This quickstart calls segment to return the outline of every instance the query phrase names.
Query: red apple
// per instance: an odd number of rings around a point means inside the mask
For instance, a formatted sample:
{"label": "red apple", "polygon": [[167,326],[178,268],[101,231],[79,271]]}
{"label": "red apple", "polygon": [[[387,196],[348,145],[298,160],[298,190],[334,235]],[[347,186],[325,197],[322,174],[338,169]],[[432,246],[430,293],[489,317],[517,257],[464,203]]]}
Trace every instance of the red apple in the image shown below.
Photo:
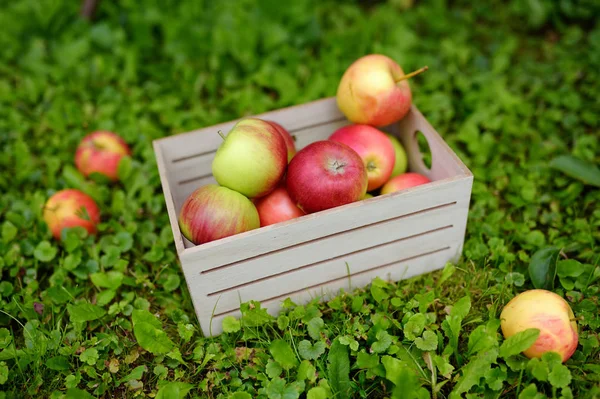
{"label": "red apple", "polygon": [[369,54],[358,59],[350,65],[344,73],[339,83],[336,95],[337,104],[342,113],[353,123],[364,124],[375,126],[384,126],[397,122],[405,116],[410,109],[412,101],[412,93],[407,79],[426,70],[426,67],[405,75],[402,68],[393,60],[389,57],[381,54]]}
{"label": "red apple", "polygon": [[288,163],[290,162],[292,158],[296,153],[297,151],[295,146],[295,142],[293,137],[283,126],[278,123],[274,121],[269,121],[283,137],[286,144],[287,149]]}
{"label": "red apple", "polygon": [[259,214],[261,226],[265,226],[281,222],[299,217],[305,214],[292,200],[285,186],[281,185],[267,195],[255,200],[254,202]]}
{"label": "red apple", "polygon": [[182,206],[178,219],[179,226],[184,236],[194,244],[201,244],[255,229],[260,227],[260,221],[257,209],[251,200],[238,192],[228,188],[214,184],[207,184],[197,189],[188,196]]}
{"label": "red apple", "polygon": [[367,191],[371,191],[380,187],[390,178],[395,164],[395,149],[393,144],[389,137],[381,131],[369,125],[353,124],[338,128],[329,138],[329,140],[340,142],[349,146],[359,154],[363,161],[367,170],[369,181]]}
{"label": "red apple", "polygon": [[423,184],[429,183],[431,180],[425,176],[417,173],[412,172],[408,172],[399,175],[392,178],[387,182],[383,186],[380,193],[382,195],[405,189]]}
{"label": "red apple", "polygon": [[95,234],[97,225],[100,221],[100,211],[95,201],[89,196],[81,191],[74,189],[65,189],[57,192],[48,199],[43,210],[43,218],[55,238],[60,239],[61,233],[64,228],[69,228],[81,226],[87,230],[89,234]]}
{"label": "red apple", "polygon": [[287,148],[284,139],[273,124],[258,118],[246,118],[237,122],[229,132],[219,147],[212,162],[212,172],[215,179],[218,184],[236,191],[251,199],[261,197],[272,191],[280,182],[286,170],[287,164]]}
{"label": "red apple", "polygon": [[115,133],[107,131],[97,131],[89,134],[83,138],[76,149],[75,158],[75,165],[84,176],[88,176],[93,173],[98,173],[113,181],[118,180],[118,166],[122,157],[131,155],[131,151],[128,145],[120,136]]}
{"label": "red apple", "polygon": [[343,143],[327,140],[320,140],[312,143],[301,149],[292,159],[288,167],[286,182],[288,191],[293,201],[306,213],[311,213],[358,201],[365,195],[368,183],[367,171],[361,158],[353,149]]}

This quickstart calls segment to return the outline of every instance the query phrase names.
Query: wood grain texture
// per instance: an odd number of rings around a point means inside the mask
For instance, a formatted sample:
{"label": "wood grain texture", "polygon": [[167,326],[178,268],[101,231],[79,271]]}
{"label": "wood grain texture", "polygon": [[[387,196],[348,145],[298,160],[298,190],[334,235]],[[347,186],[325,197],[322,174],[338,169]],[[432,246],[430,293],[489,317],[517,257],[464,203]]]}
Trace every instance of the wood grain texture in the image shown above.
{"label": "wood grain texture", "polygon": [[[348,286],[348,268],[353,287],[365,286],[376,276],[399,280],[440,268],[450,261],[456,261],[462,252],[473,178],[472,174],[414,106],[401,122],[381,129],[397,135],[407,150],[410,170],[424,174],[434,181],[428,184],[331,209],[197,246],[183,238],[177,223],[177,214],[185,198],[200,185],[214,182],[211,172],[211,163],[221,139],[217,131],[227,132],[237,120],[154,141],[158,166],[176,247],[189,291],[203,332],[217,334],[222,331],[220,323],[226,315],[239,315],[239,301],[261,300],[269,310],[276,313],[280,302],[288,296],[299,304],[318,294],[334,294],[337,289]],[[296,147],[300,149],[312,142],[325,139],[338,128],[349,123],[339,111],[334,97],[262,114],[257,117],[278,122],[296,136]],[[415,135],[417,131],[422,132],[428,142],[432,156],[432,166],[429,170],[423,163]]]}
{"label": "wood grain texture", "polygon": [[[326,300],[338,294],[340,289],[349,290],[366,286],[376,277],[390,281],[398,281],[434,271],[443,267],[449,259],[454,258],[459,250],[456,246],[445,249],[441,246],[440,250],[409,259],[397,261],[391,259],[389,263],[382,265],[378,268],[342,277],[330,282],[323,282],[315,286],[301,287],[290,287],[288,293],[262,301],[261,306],[267,309],[270,315],[276,316],[281,309],[281,303],[288,297],[297,304],[303,304],[314,299]],[[197,314],[205,336],[222,334],[222,321],[224,317],[229,316],[240,317],[239,302],[237,308],[230,312],[208,316]]]}
{"label": "wood grain texture", "polygon": [[[279,266],[282,271],[276,273],[274,277],[258,279],[236,288],[218,291],[211,288],[212,281],[211,276],[202,276],[195,280],[190,278],[190,284],[196,288],[199,295],[208,291],[216,294],[206,294],[205,305],[199,312],[202,316],[209,316],[216,303],[215,313],[226,312],[236,308],[240,299],[245,302],[252,299],[260,301],[273,297],[285,294],[290,291],[290,287],[297,289],[316,285],[322,282],[336,279],[347,276],[347,266],[352,273],[366,270],[403,259],[417,256],[444,248],[456,247],[457,243],[452,225],[438,227],[425,234],[407,236],[403,239],[397,239],[357,251],[352,251],[352,246],[346,243],[338,243],[351,253],[329,258],[327,253],[320,253],[324,260],[316,262],[309,262],[303,267],[297,267],[290,270],[288,263],[275,263],[271,261],[271,256],[263,257],[264,265]],[[234,271],[240,271],[247,267],[242,262],[235,269],[229,270],[229,282],[238,281]]]}

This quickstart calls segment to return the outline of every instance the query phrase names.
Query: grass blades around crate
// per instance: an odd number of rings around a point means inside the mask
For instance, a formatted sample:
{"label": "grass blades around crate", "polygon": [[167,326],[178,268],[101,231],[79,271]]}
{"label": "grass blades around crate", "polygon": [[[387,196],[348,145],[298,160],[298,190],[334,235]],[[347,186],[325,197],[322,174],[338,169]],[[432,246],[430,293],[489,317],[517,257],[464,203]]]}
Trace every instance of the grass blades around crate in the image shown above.
{"label": "grass blades around crate", "polygon": [[[270,398],[397,398],[592,398],[600,396],[599,292],[600,288],[600,193],[598,182],[600,111],[600,31],[597,2],[568,0],[415,2],[402,0],[339,1],[295,0],[286,8],[271,0],[195,1],[101,1],[92,22],[80,20],[80,1],[7,1],[0,13],[0,311],[0,398]],[[245,303],[243,320],[226,319],[226,333],[213,339],[201,336],[176,256],[151,143],[156,138],[333,95],[340,75],[351,61],[368,52],[383,52],[395,58],[409,71],[428,64],[430,70],[411,81],[415,104],[475,175],[463,260],[441,271],[393,284],[379,280],[362,290],[347,292],[327,302],[297,307],[287,301],[280,317],[270,319],[256,303]],[[563,365],[552,355],[529,361],[518,353],[536,336],[531,331],[504,341],[498,327],[499,310],[515,294],[540,284],[569,299],[580,328],[580,342],[573,357]],[[120,182],[108,184],[83,178],[73,166],[73,151],[84,133],[99,128],[117,130],[134,147],[131,159],[120,165]],[[76,187],[92,195],[101,206],[103,220],[97,237],[72,232],[56,243],[41,220],[42,205],[55,190]]]}

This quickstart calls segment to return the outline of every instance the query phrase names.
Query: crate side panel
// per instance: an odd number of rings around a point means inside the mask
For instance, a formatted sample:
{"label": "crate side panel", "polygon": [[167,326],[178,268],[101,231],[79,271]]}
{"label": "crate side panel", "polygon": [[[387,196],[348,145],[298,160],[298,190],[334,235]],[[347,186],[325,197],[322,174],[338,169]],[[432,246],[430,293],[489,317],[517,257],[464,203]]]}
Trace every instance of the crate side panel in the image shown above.
{"label": "crate side panel", "polygon": [[384,195],[319,212],[274,225],[268,226],[185,250],[181,257],[181,261],[188,275],[194,270],[199,272],[275,251],[363,226],[456,201],[458,206],[467,206],[470,193],[470,182],[462,179],[437,182],[412,188],[399,192]]}
{"label": "crate side panel", "polygon": [[161,145],[159,142],[154,142],[153,145],[160,179],[167,211],[169,218],[172,233],[177,253],[180,257],[186,247],[183,241],[181,232],[178,225],[177,218],[177,212],[170,184],[170,180],[167,178],[168,174]]}
{"label": "crate side panel", "polygon": [[[261,302],[261,306],[274,316],[278,315],[281,310],[281,303],[288,297],[298,305],[304,304],[314,299],[326,300],[338,294],[340,289],[350,290],[367,286],[376,277],[391,281],[398,281],[440,269],[451,259],[456,256],[456,246],[449,250],[435,253],[406,261],[388,265],[382,268],[369,271],[359,274],[351,275],[349,279],[345,278],[313,287],[309,287],[274,298]],[[240,317],[240,311],[237,309],[231,312],[214,317],[198,314],[198,318],[205,336],[214,335],[222,334],[222,321],[224,317],[229,316]],[[212,317],[212,330],[208,329]]]}
{"label": "crate side panel", "polygon": [[[416,107],[413,105],[409,113],[399,122],[390,126],[390,131],[400,139],[407,153],[409,170],[423,174],[427,176],[432,180],[439,180],[458,175],[471,176],[472,174],[459,158]],[[426,138],[431,154],[431,169],[427,168],[423,162],[417,139],[417,132],[421,132]]]}
{"label": "crate side panel", "polygon": [[199,292],[206,294],[212,293],[301,268],[305,268],[314,264],[386,243],[401,240],[409,240],[413,237],[428,234],[443,228],[453,227],[455,223],[462,224],[460,219],[465,217],[465,208],[453,203],[427,212],[419,213],[406,217],[384,221],[379,224],[366,226],[350,231],[294,246],[284,250],[275,252],[209,271],[191,273],[187,276]]}
{"label": "crate side panel", "polygon": [[[351,275],[392,263],[421,257],[440,252],[450,253],[451,248],[456,248],[459,243],[455,237],[455,232],[453,228],[444,228],[427,234],[400,241],[395,241],[338,257],[334,259],[314,264],[308,267],[281,274],[269,279],[263,280],[223,292],[213,291],[213,295],[206,296],[200,313],[204,315],[211,314],[214,307],[216,315],[236,309],[240,301],[256,300],[260,301],[286,294],[291,291],[299,290],[328,281],[346,277],[349,271]],[[264,258],[264,264],[269,264],[269,258]]]}

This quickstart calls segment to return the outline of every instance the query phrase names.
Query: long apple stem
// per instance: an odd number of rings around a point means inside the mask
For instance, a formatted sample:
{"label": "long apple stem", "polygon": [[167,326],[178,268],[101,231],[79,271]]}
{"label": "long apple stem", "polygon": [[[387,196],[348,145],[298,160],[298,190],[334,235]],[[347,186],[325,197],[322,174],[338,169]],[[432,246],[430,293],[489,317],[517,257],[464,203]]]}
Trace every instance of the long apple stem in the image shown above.
{"label": "long apple stem", "polygon": [[408,74],[404,75],[398,79],[395,80],[396,83],[400,83],[399,82],[417,75],[428,70],[428,66],[425,66]]}
{"label": "long apple stem", "polygon": [[226,138],[224,134],[223,134],[221,130],[219,130],[218,133],[223,140],[227,139]]}

